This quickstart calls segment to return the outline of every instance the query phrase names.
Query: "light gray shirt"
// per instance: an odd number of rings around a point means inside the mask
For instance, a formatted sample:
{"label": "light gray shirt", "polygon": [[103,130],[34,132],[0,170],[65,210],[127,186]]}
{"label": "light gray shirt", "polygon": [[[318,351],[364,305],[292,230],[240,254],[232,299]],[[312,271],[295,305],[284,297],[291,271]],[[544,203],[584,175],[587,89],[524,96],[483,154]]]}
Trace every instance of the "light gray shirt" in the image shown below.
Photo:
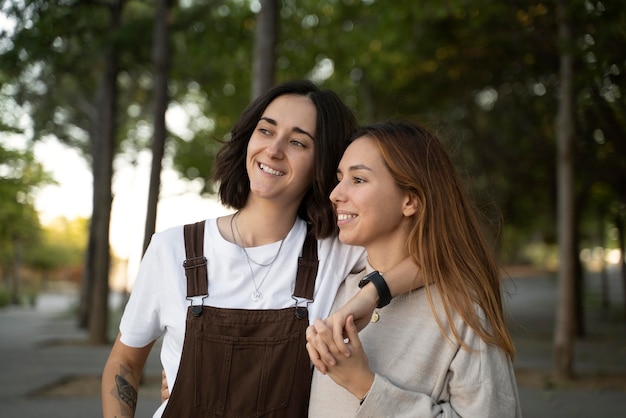
{"label": "light gray shirt", "polygon": [[[359,406],[359,400],[327,376],[314,372],[310,402],[309,418],[354,417],[435,417],[518,418],[522,416],[517,387],[512,361],[502,349],[485,343],[459,316],[454,316],[454,325],[462,339],[473,351],[467,351],[450,335],[448,339],[442,333],[436,322],[428,302],[426,291],[422,289],[396,297],[388,306],[376,310],[379,316],[378,322],[370,323],[359,335],[368,357],[371,370],[375,373],[374,383],[363,404]],[[333,310],[343,305],[358,289],[357,284],[363,273],[351,275],[341,286],[333,306]],[[450,329],[435,287],[431,291],[436,309],[444,327]]]}

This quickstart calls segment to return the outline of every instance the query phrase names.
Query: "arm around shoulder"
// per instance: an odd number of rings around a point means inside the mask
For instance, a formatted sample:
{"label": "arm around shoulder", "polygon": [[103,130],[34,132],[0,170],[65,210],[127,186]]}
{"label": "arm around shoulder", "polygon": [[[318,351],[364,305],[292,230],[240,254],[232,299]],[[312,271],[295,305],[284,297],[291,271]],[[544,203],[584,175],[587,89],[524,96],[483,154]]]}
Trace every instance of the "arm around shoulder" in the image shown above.
{"label": "arm around shoulder", "polygon": [[[363,285],[361,290],[341,308],[330,316],[328,323],[333,328],[338,339],[343,339],[340,331],[349,315],[353,315],[358,329],[361,330],[368,324],[372,313],[377,306],[382,302],[386,304],[390,299],[383,301],[381,298],[380,290],[371,281]],[[382,280],[388,291],[387,295],[394,297],[424,286],[424,280],[417,265],[413,261],[408,257],[392,269],[383,273]]]}
{"label": "arm around shoulder", "polygon": [[134,416],[137,400],[138,388],[144,366],[154,342],[151,343],[144,347],[136,348],[128,346],[121,342],[119,334],[103,370],[101,389],[103,416],[105,418],[121,416]]}
{"label": "arm around shoulder", "polygon": [[388,271],[384,273],[384,278],[393,297],[400,295],[419,288],[425,285],[422,275],[419,268],[409,256],[397,265]]}

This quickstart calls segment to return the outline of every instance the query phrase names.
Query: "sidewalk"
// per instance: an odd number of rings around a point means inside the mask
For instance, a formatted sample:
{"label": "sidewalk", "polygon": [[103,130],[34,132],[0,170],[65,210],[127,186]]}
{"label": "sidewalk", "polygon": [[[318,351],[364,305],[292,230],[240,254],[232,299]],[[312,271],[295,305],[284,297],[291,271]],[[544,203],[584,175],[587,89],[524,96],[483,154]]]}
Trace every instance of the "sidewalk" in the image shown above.
{"label": "sidewalk", "polygon": [[[100,400],[100,376],[111,346],[89,346],[85,344],[86,332],[77,329],[75,319],[67,314],[68,308],[76,302],[75,294],[41,294],[35,308],[11,307],[0,310],[0,418],[32,418],[36,417],[57,418],[86,418],[102,416]],[[137,417],[150,417],[159,403],[159,392],[153,389],[146,391],[140,389],[140,397],[137,407]],[[160,382],[159,349],[152,351],[146,367],[145,379],[151,382]]]}
{"label": "sidewalk", "polygon": [[576,381],[565,383],[554,382],[550,374],[553,364],[553,337],[557,299],[557,279],[552,275],[546,274],[531,278],[517,277],[505,281],[505,288],[511,295],[504,300],[511,318],[509,325],[517,350],[517,357],[514,363],[516,371],[523,414],[525,418],[597,418],[626,418],[626,323],[622,298],[622,287],[616,270],[609,276],[610,303],[608,311],[602,311],[600,301],[600,280],[597,274],[588,274],[585,283],[586,304],[584,328],[587,336],[576,340],[574,350],[574,372],[577,376]]}
{"label": "sidewalk", "polygon": [[[617,418],[626,416],[626,325],[623,317],[621,284],[613,274],[610,281],[611,309],[603,313],[599,304],[587,308],[586,326],[589,337],[576,342],[574,366],[581,380],[570,384],[552,383],[549,373],[552,366],[552,337],[556,300],[556,280],[547,274],[531,278],[516,277],[505,282],[505,287],[511,295],[505,299],[512,320],[510,328],[518,350],[515,364],[518,375],[520,396],[524,418],[585,418],[590,417]],[[74,319],[67,314],[70,305],[76,302],[74,293],[49,293],[41,295],[35,308],[0,308],[0,417],[5,418],[74,418],[100,417],[99,377],[110,350],[108,346],[94,347],[85,345],[86,333],[76,328]],[[144,379],[148,385],[141,388],[136,417],[150,417],[159,402],[160,365],[158,357],[159,348],[155,347],[148,361]],[[594,294],[598,282],[597,278],[591,277],[588,281],[587,292]]]}

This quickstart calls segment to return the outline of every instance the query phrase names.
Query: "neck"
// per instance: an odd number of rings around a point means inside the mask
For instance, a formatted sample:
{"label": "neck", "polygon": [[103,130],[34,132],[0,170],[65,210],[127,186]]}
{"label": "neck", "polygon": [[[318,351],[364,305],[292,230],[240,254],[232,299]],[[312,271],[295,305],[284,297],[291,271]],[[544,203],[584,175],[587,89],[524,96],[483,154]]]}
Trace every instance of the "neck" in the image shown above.
{"label": "neck", "polygon": [[368,263],[375,269],[383,273],[388,271],[408,257],[408,251],[406,237],[401,238],[403,239],[387,239],[382,242],[369,244],[365,247],[367,254]]}
{"label": "neck", "polygon": [[242,242],[240,244],[245,247],[252,247],[264,245],[284,239],[294,225],[296,218],[296,212],[291,213],[267,207],[267,205],[259,207],[259,205],[253,206],[247,205],[238,212],[235,220]]}

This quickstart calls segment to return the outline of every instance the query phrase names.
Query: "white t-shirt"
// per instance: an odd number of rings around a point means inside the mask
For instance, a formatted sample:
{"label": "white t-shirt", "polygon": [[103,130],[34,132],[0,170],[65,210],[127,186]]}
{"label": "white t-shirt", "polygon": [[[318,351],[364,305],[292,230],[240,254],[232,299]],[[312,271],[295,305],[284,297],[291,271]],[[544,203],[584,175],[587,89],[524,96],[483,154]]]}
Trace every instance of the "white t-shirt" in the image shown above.
{"label": "white t-shirt", "polygon": [[[170,393],[173,389],[180,361],[185,332],[185,318],[190,301],[186,299],[186,277],[182,264],[185,259],[183,225],[155,233],[144,256],[129,300],[120,323],[121,341],[130,347],[143,347],[162,336],[161,361],[167,376]],[[225,308],[254,309],[280,309],[294,306],[293,293],[298,263],[307,230],[305,221],[298,219],[286,237],[278,255],[265,279],[261,282],[268,268],[251,263],[262,298],[255,302],[251,296],[255,289],[246,256],[240,247],[224,239],[218,230],[216,219],[208,219],[205,225],[204,253],[207,260],[209,296],[203,301],[204,305]],[[318,253],[319,265],[314,294],[314,302],[309,305],[309,321],[328,316],[340,283],[351,273],[363,269],[365,264],[365,252],[363,248],[341,244],[337,238],[318,240]],[[262,264],[271,262],[280,247],[280,242],[245,249],[251,259]],[[161,405],[155,416],[160,416],[165,405]]]}

